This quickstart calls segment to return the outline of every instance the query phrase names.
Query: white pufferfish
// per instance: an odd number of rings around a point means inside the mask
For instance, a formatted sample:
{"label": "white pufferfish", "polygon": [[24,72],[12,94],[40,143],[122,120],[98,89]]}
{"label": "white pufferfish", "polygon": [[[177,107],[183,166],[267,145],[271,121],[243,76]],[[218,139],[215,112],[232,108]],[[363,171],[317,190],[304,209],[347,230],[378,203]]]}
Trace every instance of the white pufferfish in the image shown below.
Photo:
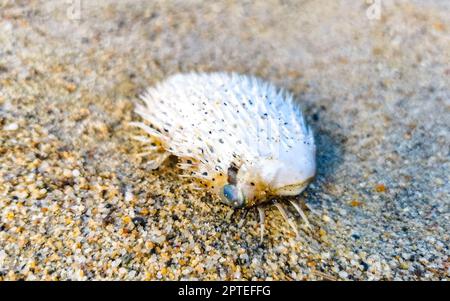
{"label": "white pufferfish", "polygon": [[[288,216],[283,204],[275,200],[279,196],[292,196],[300,194],[314,178],[316,170],[316,148],[312,131],[306,124],[300,106],[295,102],[292,94],[256,77],[236,74],[220,73],[189,73],[174,75],[146,91],[141,97],[143,104],[136,104],[136,111],[144,121],[131,123],[146,132],[147,136],[135,136],[136,139],[146,144],[146,150],[142,154],[148,156],[152,168],[157,168],[170,154],[179,157],[179,167],[186,171],[182,176],[192,177],[202,187],[219,196],[224,203],[235,208],[248,208],[257,206],[260,215],[261,231],[261,241],[264,234],[264,211],[260,205],[271,200],[298,235],[297,229]],[[290,201],[309,227],[307,219],[299,204],[291,200]]]}

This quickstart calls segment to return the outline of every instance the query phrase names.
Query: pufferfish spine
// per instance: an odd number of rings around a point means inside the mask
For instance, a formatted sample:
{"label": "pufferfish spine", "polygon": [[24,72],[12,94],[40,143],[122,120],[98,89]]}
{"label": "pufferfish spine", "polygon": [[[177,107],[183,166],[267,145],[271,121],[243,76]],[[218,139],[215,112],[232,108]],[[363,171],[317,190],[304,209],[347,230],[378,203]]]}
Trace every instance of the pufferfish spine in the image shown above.
{"label": "pufferfish spine", "polygon": [[230,205],[236,207],[250,207],[268,200],[269,196],[295,195],[301,192],[315,175],[315,146],[312,132],[305,122],[299,104],[295,102],[292,94],[265,81],[252,76],[223,73],[190,73],[174,75],[150,88],[140,96],[144,103],[136,105],[136,111],[144,121],[132,123],[148,133],[149,137],[139,136],[138,140],[147,143],[146,155],[150,157],[153,169],[157,167],[171,154],[177,156],[180,160],[179,167],[187,171],[184,176],[196,178],[208,189],[222,197]]}

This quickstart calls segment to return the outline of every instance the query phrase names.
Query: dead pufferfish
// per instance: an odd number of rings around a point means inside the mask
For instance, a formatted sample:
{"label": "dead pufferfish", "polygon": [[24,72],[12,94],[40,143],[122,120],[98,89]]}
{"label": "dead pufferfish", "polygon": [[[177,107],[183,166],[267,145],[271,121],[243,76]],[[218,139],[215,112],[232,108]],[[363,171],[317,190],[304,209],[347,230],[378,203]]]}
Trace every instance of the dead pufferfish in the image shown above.
{"label": "dead pufferfish", "polygon": [[[297,234],[297,229],[288,216],[283,204],[276,200],[277,197],[299,195],[314,178],[316,170],[316,148],[312,131],[306,123],[299,105],[295,102],[292,94],[256,77],[236,74],[220,73],[189,73],[174,75],[141,94],[142,104],[137,104],[135,111],[143,118],[142,122],[131,122],[149,135],[133,137],[145,144],[145,151],[141,155],[148,156],[152,168],[157,168],[169,155],[176,155],[179,160],[178,167],[186,171],[182,176],[192,177],[198,185],[220,197],[223,203],[236,208],[248,208],[256,206],[259,212],[261,228],[261,241],[264,234],[264,211],[260,205],[272,201]],[[299,204],[291,199],[291,203],[309,227],[308,221]]]}

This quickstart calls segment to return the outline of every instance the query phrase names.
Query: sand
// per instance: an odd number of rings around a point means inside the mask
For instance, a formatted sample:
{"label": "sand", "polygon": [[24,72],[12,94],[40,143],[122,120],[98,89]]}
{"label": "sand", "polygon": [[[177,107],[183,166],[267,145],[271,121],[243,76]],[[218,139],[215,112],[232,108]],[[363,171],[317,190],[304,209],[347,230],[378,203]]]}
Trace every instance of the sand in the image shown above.
{"label": "sand", "polygon": [[[381,1],[381,11],[363,1],[81,1],[81,10],[63,1],[3,1],[0,11],[0,280],[86,280],[97,279],[158,280],[176,279],[319,280],[430,280],[449,279],[450,127],[450,5],[444,1]],[[145,158],[138,157],[143,146],[131,139],[138,131],[127,124],[140,119],[133,111],[133,104],[144,89],[172,74],[186,71],[231,71],[256,75],[294,92],[315,132],[318,150],[318,176],[300,197],[312,226],[310,231],[292,209],[300,234],[298,238],[273,205],[266,205],[266,231],[263,244],[259,243],[259,224],[256,210],[236,211],[223,205],[211,195],[191,189],[187,180],[179,178],[174,158],[156,170],[150,170]]]}

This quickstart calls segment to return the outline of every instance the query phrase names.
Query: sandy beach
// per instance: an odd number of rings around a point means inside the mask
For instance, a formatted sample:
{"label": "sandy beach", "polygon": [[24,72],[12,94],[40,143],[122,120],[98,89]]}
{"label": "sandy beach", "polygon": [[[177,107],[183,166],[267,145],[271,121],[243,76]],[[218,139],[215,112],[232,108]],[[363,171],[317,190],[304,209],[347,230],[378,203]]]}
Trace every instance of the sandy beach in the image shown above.
{"label": "sandy beach", "polygon": [[[71,3],[64,1],[2,1],[0,9],[0,280],[323,280],[450,280],[450,6],[448,1],[380,1],[380,8],[369,1],[227,1],[75,1]],[[256,75],[294,93],[315,133],[317,145],[318,173],[316,179],[299,198],[312,225],[310,230],[297,218],[300,235],[296,236],[274,206],[266,205],[266,231],[263,244],[259,244],[259,223],[257,211],[233,210],[206,192],[193,190],[186,179],[180,179],[175,157],[156,170],[151,170],[146,159],[139,156],[143,146],[130,138],[138,131],[127,123],[140,120],[132,107],[144,89],[175,73],[224,71]]]}

